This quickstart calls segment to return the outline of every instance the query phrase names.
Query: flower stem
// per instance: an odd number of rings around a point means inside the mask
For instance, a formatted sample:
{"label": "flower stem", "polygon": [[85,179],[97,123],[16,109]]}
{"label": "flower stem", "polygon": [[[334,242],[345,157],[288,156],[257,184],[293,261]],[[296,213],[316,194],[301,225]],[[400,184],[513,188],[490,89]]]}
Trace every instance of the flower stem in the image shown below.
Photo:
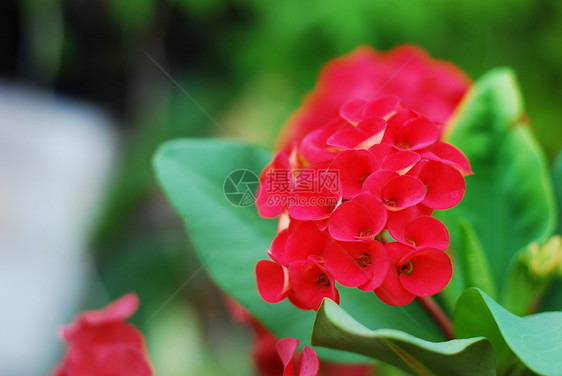
{"label": "flower stem", "polygon": [[450,340],[454,339],[451,320],[444,312],[434,299],[430,297],[417,297],[417,301],[436,323],[447,339]]}

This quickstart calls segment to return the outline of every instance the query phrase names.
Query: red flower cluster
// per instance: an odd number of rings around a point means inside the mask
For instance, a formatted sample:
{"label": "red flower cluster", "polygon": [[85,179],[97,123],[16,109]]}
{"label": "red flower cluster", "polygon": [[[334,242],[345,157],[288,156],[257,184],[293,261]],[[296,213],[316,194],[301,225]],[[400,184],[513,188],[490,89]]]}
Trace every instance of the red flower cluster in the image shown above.
{"label": "red flower cluster", "polygon": [[134,294],[128,294],[115,301],[102,310],[85,312],[78,316],[75,321],[62,329],[62,336],[68,344],[68,349],[63,359],[53,372],[53,376],[117,376],[124,375],[149,376],[153,375],[152,367],[148,358],[142,333],[134,326],[125,322],[136,310],[139,304],[138,297]]}
{"label": "red flower cluster", "polygon": [[258,262],[256,269],[259,294],[268,302],[275,303],[287,298],[299,308],[317,310],[324,296],[339,302],[336,283],[366,291],[374,291],[381,300],[390,305],[405,305],[418,296],[429,296],[441,291],[448,283],[452,275],[451,261],[445,252],[449,244],[448,231],[442,223],[431,216],[434,209],[448,209],[460,203],[465,191],[464,175],[472,173],[468,161],[461,151],[449,144],[440,141],[441,126],[418,112],[405,108],[399,97],[378,95],[373,98],[352,98],[341,105],[338,114],[293,143],[289,151],[281,150],[261,174],[256,203],[260,214],[265,217],[279,217],[279,231],[268,252],[271,259]]}
{"label": "red flower cluster", "polygon": [[433,59],[424,51],[412,45],[401,45],[387,52],[377,52],[368,47],[360,47],[348,55],[334,59],[327,64],[322,71],[315,89],[307,96],[302,107],[290,118],[279,141],[279,149],[288,152],[294,141],[301,141],[304,136],[316,129],[338,114],[341,105],[351,98],[370,98],[376,93],[381,96],[388,95],[398,96],[406,107],[422,114],[439,123],[445,123],[461,100],[470,85],[470,79],[459,69],[448,62]]}

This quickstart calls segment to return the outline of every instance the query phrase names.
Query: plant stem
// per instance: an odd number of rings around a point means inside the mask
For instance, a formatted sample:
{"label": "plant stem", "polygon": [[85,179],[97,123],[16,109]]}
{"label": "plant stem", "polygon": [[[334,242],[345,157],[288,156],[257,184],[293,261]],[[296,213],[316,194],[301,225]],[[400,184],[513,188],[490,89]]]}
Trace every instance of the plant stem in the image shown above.
{"label": "plant stem", "polygon": [[448,340],[454,339],[451,320],[444,312],[434,299],[430,297],[417,297],[417,301],[436,323],[443,333]]}

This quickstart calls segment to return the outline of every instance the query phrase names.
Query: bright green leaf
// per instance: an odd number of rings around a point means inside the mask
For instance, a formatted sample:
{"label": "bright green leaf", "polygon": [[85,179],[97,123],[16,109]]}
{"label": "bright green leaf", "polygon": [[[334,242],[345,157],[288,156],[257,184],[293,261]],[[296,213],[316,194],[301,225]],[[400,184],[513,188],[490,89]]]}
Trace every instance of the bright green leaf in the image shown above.
{"label": "bright green leaf", "polygon": [[[304,311],[296,308],[287,301],[272,305],[264,302],[257,293],[254,269],[258,260],[267,258],[266,252],[276,234],[276,221],[263,219],[258,215],[255,207],[236,207],[227,200],[223,192],[224,181],[231,172],[240,169],[249,169],[258,175],[271,158],[269,153],[258,148],[227,140],[209,140],[183,139],[169,142],[163,145],[156,154],[154,163],[158,179],[177,213],[187,224],[191,237],[203,263],[216,283],[228,294],[240,303],[279,337],[298,337],[303,345],[310,343],[310,336],[315,315],[314,311]],[[420,307],[413,303],[405,307],[392,307],[383,303],[372,293],[339,287],[342,306],[352,314],[371,326],[399,329],[428,340],[441,340],[442,336],[437,328]],[[358,355],[320,351],[319,355],[335,360],[356,361]]]}
{"label": "bright green leaf", "polygon": [[531,370],[542,375],[561,375],[562,367],[562,312],[545,312],[523,317],[516,316],[509,312],[480,290],[472,288],[464,292],[457,304],[454,319],[454,328],[455,336],[461,338],[468,338],[476,336],[483,336],[490,339],[495,352],[499,371],[503,371],[510,366],[510,359],[513,353]]}
{"label": "bright green leaf", "polygon": [[[500,289],[506,275],[506,271],[515,253],[533,241],[538,241],[553,232],[556,217],[552,188],[545,158],[530,129],[522,123],[523,109],[518,87],[511,71],[504,69],[497,69],[487,74],[475,83],[451,124],[447,141],[457,146],[466,154],[471,163],[475,175],[466,177],[467,189],[463,201],[456,207],[439,214],[451,232],[452,245],[455,252],[459,246],[459,233],[455,230],[458,218],[465,218],[473,227],[481,243],[489,263],[496,285]],[[463,291],[458,287],[457,293]]]}
{"label": "bright green leaf", "polygon": [[407,371],[422,375],[472,375],[476,376],[495,375],[495,364],[493,352],[489,341],[485,338],[477,338],[454,340],[443,342],[428,342],[398,330],[387,329],[371,330],[365,327],[332,301],[325,299],[317,315],[314,327],[312,341],[315,345],[359,353],[393,365]]}

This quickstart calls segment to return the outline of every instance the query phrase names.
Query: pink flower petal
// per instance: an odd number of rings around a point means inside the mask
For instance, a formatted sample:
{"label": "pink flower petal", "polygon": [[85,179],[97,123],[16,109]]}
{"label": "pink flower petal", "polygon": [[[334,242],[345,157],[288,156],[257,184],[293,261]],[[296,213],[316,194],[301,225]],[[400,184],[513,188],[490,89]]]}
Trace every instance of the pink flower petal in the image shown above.
{"label": "pink flower petal", "polygon": [[406,255],[400,260],[399,264],[411,263],[411,272],[400,274],[400,281],[403,287],[411,293],[420,296],[430,296],[436,294],[445,288],[451,279],[452,275],[452,266],[450,258],[444,251],[429,248],[418,250]]}

